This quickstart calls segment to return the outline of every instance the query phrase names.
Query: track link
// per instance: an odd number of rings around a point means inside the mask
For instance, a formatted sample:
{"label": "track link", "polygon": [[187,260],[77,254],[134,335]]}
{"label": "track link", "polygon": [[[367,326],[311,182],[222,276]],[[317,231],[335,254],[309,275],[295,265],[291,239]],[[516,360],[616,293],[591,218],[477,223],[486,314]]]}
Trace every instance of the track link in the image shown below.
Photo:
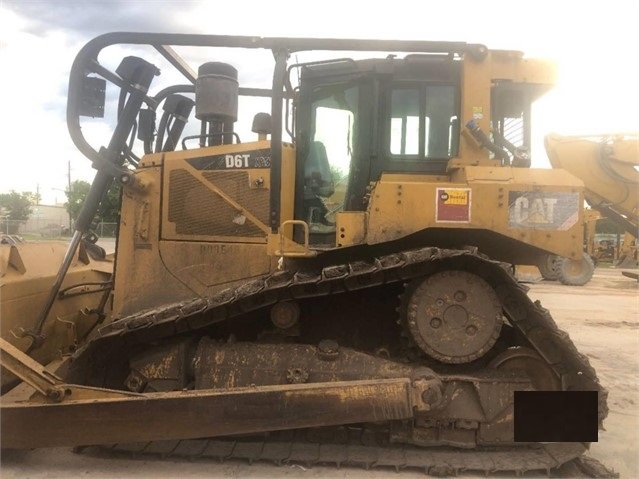
{"label": "track link", "polygon": [[[100,447],[83,448],[81,452],[123,455],[131,457],[155,457],[193,460],[244,461],[250,464],[257,462],[268,462],[278,466],[298,464],[309,468],[316,465],[370,469],[419,470],[430,476],[445,477],[467,472],[481,473],[486,475],[510,473],[518,477],[530,471],[542,472],[552,477],[587,477],[611,478],[620,476],[593,459],[581,457],[588,447],[581,443],[561,443],[524,447],[481,448],[466,450],[443,447],[426,449],[404,444],[375,445],[367,431],[351,429],[349,441],[344,443],[314,441],[301,437],[286,439],[281,437],[257,438],[233,438],[182,440],[127,444],[116,444]],[[296,436],[302,436],[305,431],[296,431]]]}

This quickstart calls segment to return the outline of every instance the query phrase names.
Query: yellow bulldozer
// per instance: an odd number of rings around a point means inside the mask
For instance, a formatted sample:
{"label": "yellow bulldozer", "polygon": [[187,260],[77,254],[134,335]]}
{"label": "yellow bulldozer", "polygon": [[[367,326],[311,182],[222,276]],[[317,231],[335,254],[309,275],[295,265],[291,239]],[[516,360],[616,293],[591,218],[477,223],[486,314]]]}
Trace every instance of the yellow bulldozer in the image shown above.
{"label": "yellow bulldozer", "polygon": [[[94,38],[79,52],[70,74],[67,123],[74,143],[98,170],[70,243],[55,274],[38,275],[39,266],[23,245],[3,246],[1,447],[24,448],[110,444],[115,449],[216,457],[418,468],[433,473],[547,470],[578,463],[607,415],[606,393],[585,356],[513,276],[512,263],[536,264],[549,253],[581,262],[584,190],[582,181],[565,170],[530,168],[531,104],[555,83],[555,66],[514,51],[490,50],[482,45],[451,42],[303,39],[115,32]],[[91,224],[102,199],[114,180],[122,185],[121,217],[114,259],[97,249]],[[272,88],[245,86],[235,66],[216,58],[234,58],[247,49],[273,53]],[[260,96],[270,101],[271,109],[253,118],[254,139],[240,138],[234,126],[242,114],[237,105]],[[113,133],[103,147],[92,144],[81,129],[87,117],[105,118]],[[563,425],[537,420],[546,430],[531,438],[523,425],[527,417],[560,413]],[[127,56],[114,69],[108,61],[131,45],[148,57]],[[576,423],[594,425],[594,435],[570,435]],[[304,53],[329,52],[329,59],[301,61]],[[31,299],[19,296],[30,274]],[[194,70],[186,58],[207,59]],[[584,403],[585,416],[570,415]],[[537,407],[527,416],[519,407]]]}

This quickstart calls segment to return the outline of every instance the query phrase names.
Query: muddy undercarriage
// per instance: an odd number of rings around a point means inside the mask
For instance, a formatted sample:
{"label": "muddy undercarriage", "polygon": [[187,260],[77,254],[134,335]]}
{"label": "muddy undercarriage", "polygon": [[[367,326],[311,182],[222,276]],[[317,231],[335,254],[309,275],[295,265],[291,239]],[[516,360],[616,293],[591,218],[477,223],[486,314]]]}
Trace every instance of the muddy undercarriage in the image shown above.
{"label": "muddy undercarriage", "polygon": [[[77,353],[66,377],[67,383],[122,391],[122,404],[87,404],[85,413],[74,407],[68,444],[85,445],[96,439],[81,432],[97,413],[117,422],[112,428],[102,428],[98,436],[108,443],[136,442],[115,449],[255,460],[322,462],[421,468],[431,472],[469,470],[551,470],[580,456],[589,446],[581,443],[536,444],[513,442],[513,392],[535,390],[598,391],[600,424],[607,414],[606,395],[589,363],[541,306],[532,302],[505,265],[483,258],[474,251],[423,248],[361,261],[290,273],[284,271],[208,298],[146,311],[103,327],[98,338]],[[13,431],[4,443],[31,436],[29,426],[40,428],[33,415],[17,406],[11,415],[3,404],[3,431]],[[63,414],[64,407],[73,407],[73,393],[67,401],[41,406],[44,416],[58,406],[57,420],[68,424],[70,412]],[[164,424],[149,425],[163,410],[185,410]],[[11,420],[28,422],[20,433],[11,426]],[[492,291],[492,307],[478,312],[477,304],[485,304]],[[459,355],[446,355],[448,345],[454,343]],[[419,295],[422,289],[436,295],[437,299]],[[47,431],[38,434],[46,442]],[[436,359],[427,353],[435,349]]]}

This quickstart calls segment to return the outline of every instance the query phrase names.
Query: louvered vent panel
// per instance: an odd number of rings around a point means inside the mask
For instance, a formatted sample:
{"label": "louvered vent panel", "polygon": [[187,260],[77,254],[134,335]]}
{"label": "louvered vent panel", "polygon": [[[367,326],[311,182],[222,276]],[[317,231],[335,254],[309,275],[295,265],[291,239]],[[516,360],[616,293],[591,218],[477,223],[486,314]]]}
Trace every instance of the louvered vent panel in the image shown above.
{"label": "louvered vent panel", "polygon": [[[207,187],[185,170],[177,169],[170,172],[169,179],[169,202],[168,219],[175,224],[177,234],[190,235],[217,236],[261,237],[265,234],[255,225],[239,214],[237,210],[221,197]],[[248,172],[206,172],[206,178],[244,207],[248,211],[262,219],[268,215],[268,189],[249,190]]]}

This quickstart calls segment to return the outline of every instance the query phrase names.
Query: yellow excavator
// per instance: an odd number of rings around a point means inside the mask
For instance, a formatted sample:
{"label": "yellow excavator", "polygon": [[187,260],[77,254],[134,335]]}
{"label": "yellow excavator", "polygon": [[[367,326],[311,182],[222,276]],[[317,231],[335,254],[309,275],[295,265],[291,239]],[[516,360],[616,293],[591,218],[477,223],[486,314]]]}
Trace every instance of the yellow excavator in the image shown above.
{"label": "yellow excavator", "polygon": [[[24,448],[109,444],[113,449],[187,456],[416,468],[442,475],[462,470],[519,472],[585,466],[581,458],[607,415],[607,394],[585,356],[514,277],[511,265],[523,260],[533,265],[549,254],[582,261],[584,187],[581,180],[563,169],[530,169],[531,103],[554,86],[554,65],[513,51],[491,50],[482,45],[452,42],[302,39],[115,32],[94,38],[78,53],[70,74],[67,120],[72,140],[98,171],[57,274],[38,275],[38,265],[19,244],[3,249],[1,447]],[[97,249],[91,221],[113,181],[122,184],[121,217],[114,260]],[[271,88],[249,87],[236,67],[215,58],[236,58],[244,50],[271,52],[273,69]],[[270,100],[270,112],[258,112],[253,118],[254,139],[240,138],[233,126],[256,96]],[[83,135],[87,117],[104,118],[113,135],[103,146],[96,146]],[[522,424],[539,413],[562,421],[535,421],[543,433],[531,436]],[[111,66],[113,56],[132,46],[137,55]],[[34,278],[29,301],[20,295],[20,283]],[[594,426],[594,434],[570,434],[582,425]],[[194,70],[186,58],[207,59]],[[332,52],[327,60],[317,60],[318,51]],[[313,52],[309,62],[297,59]]]}
{"label": "yellow excavator", "polygon": [[618,234],[616,239],[608,238],[597,240],[597,222],[605,218],[598,211],[588,208],[585,212],[585,220],[586,224],[585,231],[584,248],[595,264],[596,265],[600,262],[610,263],[615,267],[637,267],[636,240],[635,236],[627,232],[622,235]]}
{"label": "yellow excavator", "polygon": [[[637,266],[637,254],[636,239],[639,229],[639,154],[639,133],[621,133],[602,135],[574,136],[548,135],[545,139],[545,145],[552,167],[568,171],[583,181],[585,188],[585,198],[590,207],[602,217],[608,218],[625,230],[624,239],[617,256],[619,266]],[[557,273],[561,275],[562,270],[570,266],[570,262],[559,259],[555,266]],[[590,235],[594,240],[594,222],[591,222]],[[636,273],[626,273],[632,277],[636,277]]]}

